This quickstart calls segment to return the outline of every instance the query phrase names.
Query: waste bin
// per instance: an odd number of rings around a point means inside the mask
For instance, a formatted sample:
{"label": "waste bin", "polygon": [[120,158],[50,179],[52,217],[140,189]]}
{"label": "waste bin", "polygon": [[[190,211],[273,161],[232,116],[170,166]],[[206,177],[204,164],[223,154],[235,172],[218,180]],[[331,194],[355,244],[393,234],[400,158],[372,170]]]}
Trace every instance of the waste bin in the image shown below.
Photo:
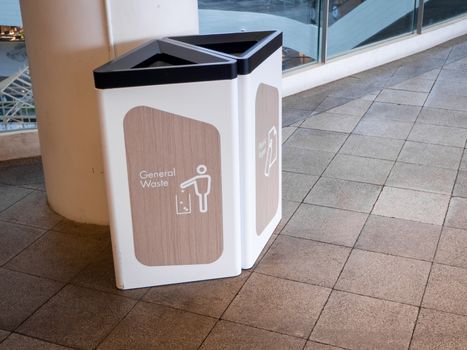
{"label": "waste bin", "polygon": [[251,268],[255,262],[280,221],[282,214],[281,199],[282,195],[281,178],[281,132],[282,118],[281,95],[282,67],[282,33],[278,31],[261,31],[259,32],[249,32],[171,37],[164,39],[169,42],[183,42],[189,46],[202,48],[211,53],[218,53],[237,61],[239,94],[240,153],[241,205],[242,231],[242,268]]}
{"label": "waste bin", "polygon": [[238,275],[241,271],[240,233],[238,109],[238,81],[235,61],[218,55],[161,41],[155,40],[95,70],[94,77],[98,96],[108,198],[117,288],[126,289]]}

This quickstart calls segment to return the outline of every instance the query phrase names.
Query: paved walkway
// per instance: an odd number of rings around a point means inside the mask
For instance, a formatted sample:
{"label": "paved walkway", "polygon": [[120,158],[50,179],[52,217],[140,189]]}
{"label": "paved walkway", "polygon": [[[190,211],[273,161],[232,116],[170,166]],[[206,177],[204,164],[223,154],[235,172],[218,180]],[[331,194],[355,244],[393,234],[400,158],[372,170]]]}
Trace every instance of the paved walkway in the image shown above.
{"label": "paved walkway", "polygon": [[467,350],[467,156],[464,151],[467,137],[467,38],[463,38],[415,56],[284,100],[285,121],[289,126],[284,129],[284,219],[256,267],[235,278],[122,292],[115,289],[108,228],[74,224],[48,210],[39,161],[0,163],[0,344],[0,349],[34,348],[55,349],[198,349],[304,349],[308,350],[363,349]]}

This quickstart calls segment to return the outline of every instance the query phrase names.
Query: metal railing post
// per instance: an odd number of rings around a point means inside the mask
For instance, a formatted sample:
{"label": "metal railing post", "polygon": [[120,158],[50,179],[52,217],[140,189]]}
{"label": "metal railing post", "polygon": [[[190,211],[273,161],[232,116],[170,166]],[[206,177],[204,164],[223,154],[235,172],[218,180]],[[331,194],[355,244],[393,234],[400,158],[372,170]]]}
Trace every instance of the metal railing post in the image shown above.
{"label": "metal railing post", "polygon": [[416,32],[417,34],[421,34],[422,33],[423,23],[424,11],[424,7],[425,1],[423,0],[418,0],[418,4],[417,19],[417,23]]}
{"label": "metal railing post", "polygon": [[329,13],[329,6],[330,0],[321,0],[321,26],[320,31],[321,35],[320,36],[320,46],[319,44],[320,50],[319,55],[321,64],[322,63],[326,63],[327,57],[327,43],[328,35]]}

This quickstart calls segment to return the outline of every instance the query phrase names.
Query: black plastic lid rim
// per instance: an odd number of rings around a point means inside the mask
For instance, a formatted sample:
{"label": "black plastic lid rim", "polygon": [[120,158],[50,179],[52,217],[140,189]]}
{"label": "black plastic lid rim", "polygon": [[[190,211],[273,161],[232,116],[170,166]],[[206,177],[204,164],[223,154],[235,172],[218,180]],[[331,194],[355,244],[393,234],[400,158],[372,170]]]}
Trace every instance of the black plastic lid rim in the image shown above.
{"label": "black plastic lid rim", "polygon": [[[183,83],[224,80],[231,80],[237,78],[237,68],[235,60],[199,49],[195,49],[161,40],[153,40],[113,60],[94,70],[94,81],[96,89],[108,89]],[[140,65],[158,54],[162,54],[193,63],[158,67],[141,67]]]}
{"label": "black plastic lid rim", "polygon": [[[239,75],[248,75],[277,50],[282,47],[283,39],[282,32],[274,30],[270,31],[242,32],[183,36],[168,37],[161,40],[174,43],[182,43],[192,47],[200,48],[208,52],[221,55],[237,61],[237,69]],[[213,45],[222,44],[248,42],[257,42],[239,55],[235,55],[207,48],[205,48]]]}

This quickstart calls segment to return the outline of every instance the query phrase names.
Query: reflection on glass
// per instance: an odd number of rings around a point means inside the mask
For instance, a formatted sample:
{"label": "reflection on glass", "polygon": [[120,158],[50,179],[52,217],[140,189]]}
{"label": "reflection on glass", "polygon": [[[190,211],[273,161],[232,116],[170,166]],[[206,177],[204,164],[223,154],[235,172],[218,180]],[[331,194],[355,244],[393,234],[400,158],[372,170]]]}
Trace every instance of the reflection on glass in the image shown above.
{"label": "reflection on glass", "polygon": [[467,0],[425,0],[424,17],[423,26],[427,26],[435,24],[442,21],[456,17],[463,14],[467,14]]}
{"label": "reflection on glass", "polygon": [[200,32],[203,34],[242,31],[275,30],[280,30],[284,33],[283,68],[287,69],[317,60],[318,55],[319,19],[319,0],[199,0]]}
{"label": "reflection on glass", "polygon": [[416,21],[414,17],[416,0],[330,0],[329,13],[329,21],[327,51],[328,57],[331,57],[346,53],[353,49],[403,34],[410,33],[414,31]]}

